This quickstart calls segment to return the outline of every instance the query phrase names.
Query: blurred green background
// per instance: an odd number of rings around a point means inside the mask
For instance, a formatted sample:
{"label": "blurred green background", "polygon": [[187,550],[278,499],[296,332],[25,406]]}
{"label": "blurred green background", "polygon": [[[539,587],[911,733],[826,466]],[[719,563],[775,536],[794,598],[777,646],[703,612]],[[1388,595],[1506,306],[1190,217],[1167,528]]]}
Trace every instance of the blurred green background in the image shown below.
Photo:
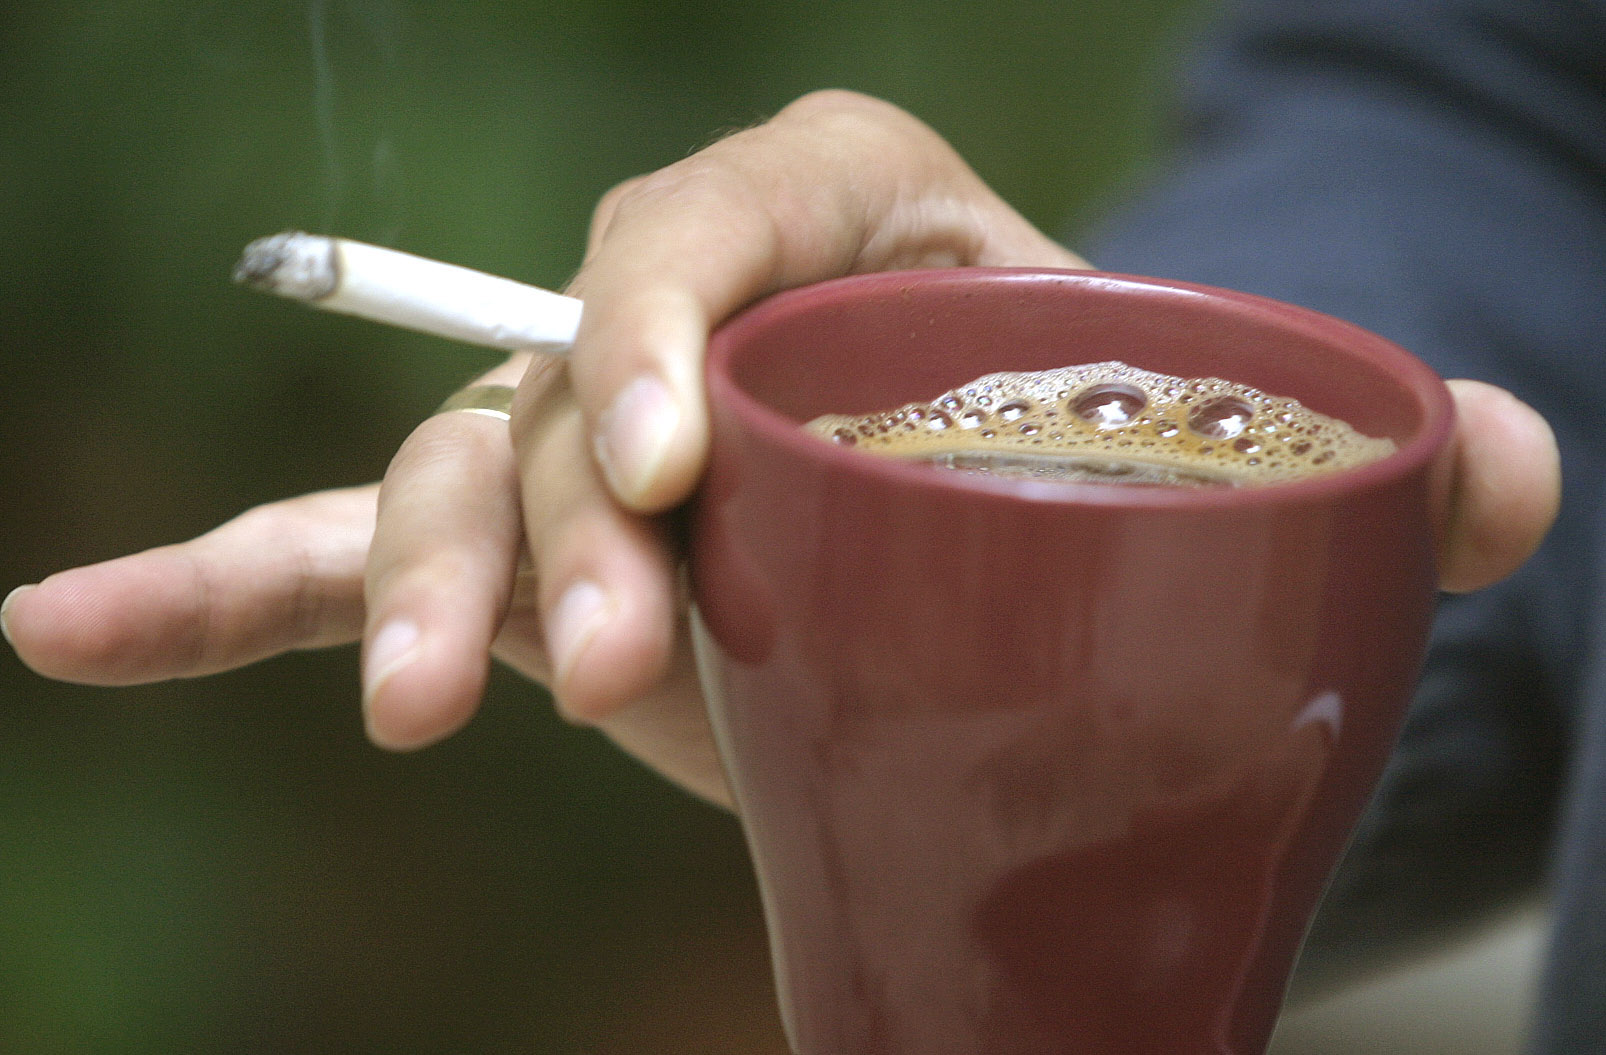
{"label": "blurred green background", "polygon": [[[576,268],[592,202],[618,180],[658,167],[818,86],[854,87],[901,103],[945,133],[998,190],[1041,226],[1058,232],[1116,192],[1152,150],[1174,43],[1193,5],[1176,0],[1106,3],[897,0],[642,0],[248,3],[124,0],[79,5],[13,0],[0,9],[0,318],[6,366],[0,432],[0,591],[67,567],[194,535],[260,501],[376,478],[414,421],[497,356],[292,307],[232,288],[226,276],[248,240],[289,227],[333,231],[556,286]],[[592,734],[556,720],[538,689],[500,671],[478,720],[448,743],[412,756],[385,755],[362,739],[353,648],[284,657],[232,675],[136,689],[98,690],[49,683],[0,658],[0,1053],[278,1052],[782,1053],[756,901],[735,821],[666,787]]]}

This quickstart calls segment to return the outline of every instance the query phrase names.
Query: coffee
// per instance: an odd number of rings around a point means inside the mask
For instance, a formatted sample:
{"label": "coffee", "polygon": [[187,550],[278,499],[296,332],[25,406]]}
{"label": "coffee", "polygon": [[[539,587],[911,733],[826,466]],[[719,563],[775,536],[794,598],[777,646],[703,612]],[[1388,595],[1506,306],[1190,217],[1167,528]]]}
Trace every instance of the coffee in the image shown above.
{"label": "coffee", "polygon": [[862,415],[826,415],[809,422],[805,428],[836,443],[872,453],[924,462],[960,471],[1070,482],[1096,482],[1134,485],[1213,487],[1266,485],[1353,468],[1394,452],[1393,440],[1365,436],[1343,421],[1319,413],[1292,399],[1217,378],[1183,378],[1159,374],[1112,361],[1042,371],[993,373],[927,401]]}

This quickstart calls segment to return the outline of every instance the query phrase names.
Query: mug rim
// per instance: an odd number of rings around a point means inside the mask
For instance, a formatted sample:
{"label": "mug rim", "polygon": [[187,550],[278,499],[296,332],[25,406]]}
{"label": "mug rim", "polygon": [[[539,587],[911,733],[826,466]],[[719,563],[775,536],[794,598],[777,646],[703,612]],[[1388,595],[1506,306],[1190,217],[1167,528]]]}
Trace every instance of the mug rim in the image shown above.
{"label": "mug rim", "polygon": [[[1318,311],[1260,295],[1187,281],[1094,270],[1023,267],[955,267],[890,271],[848,276],[786,289],[755,301],[713,331],[705,362],[705,383],[710,409],[725,407],[766,441],[834,473],[876,479],[902,487],[968,493],[1004,501],[1127,508],[1200,509],[1304,502],[1383,487],[1426,468],[1445,446],[1454,423],[1454,404],[1445,383],[1433,369],[1400,345],[1358,325]],[[1421,426],[1390,455],[1354,468],[1259,486],[1216,488],[1117,485],[1105,483],[1053,481],[950,471],[912,461],[871,454],[827,442],[806,432],[798,422],[748,391],[733,376],[732,365],[749,335],[784,319],[883,292],[904,292],[911,284],[972,286],[1019,282],[1067,283],[1116,293],[1157,292],[1199,296],[1223,302],[1300,330],[1324,342],[1344,345],[1347,353],[1376,365],[1414,397],[1421,409]]]}

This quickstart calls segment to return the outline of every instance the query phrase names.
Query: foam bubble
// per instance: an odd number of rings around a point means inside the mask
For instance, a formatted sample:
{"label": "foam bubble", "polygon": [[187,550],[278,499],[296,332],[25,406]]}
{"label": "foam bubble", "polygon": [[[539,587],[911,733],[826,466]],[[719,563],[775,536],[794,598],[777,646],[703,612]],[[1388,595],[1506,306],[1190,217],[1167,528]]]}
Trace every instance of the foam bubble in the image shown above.
{"label": "foam bubble", "polygon": [[805,427],[833,442],[873,453],[924,461],[959,470],[1072,481],[1191,486],[1261,486],[1359,466],[1394,452],[1394,442],[1363,435],[1344,422],[1313,411],[1297,401],[1217,378],[1187,379],[1154,373],[1112,361],[1039,372],[991,374],[927,401],[861,416],[825,415]]}

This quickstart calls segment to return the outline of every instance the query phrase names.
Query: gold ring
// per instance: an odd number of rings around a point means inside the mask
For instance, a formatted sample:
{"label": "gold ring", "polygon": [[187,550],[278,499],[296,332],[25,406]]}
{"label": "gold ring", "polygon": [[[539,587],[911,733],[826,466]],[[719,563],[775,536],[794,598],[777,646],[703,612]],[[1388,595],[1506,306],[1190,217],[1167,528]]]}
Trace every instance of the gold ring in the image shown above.
{"label": "gold ring", "polygon": [[510,409],[515,391],[514,387],[502,385],[477,385],[460,390],[449,397],[436,409],[435,414],[462,411],[498,418],[504,421],[510,420]]}

